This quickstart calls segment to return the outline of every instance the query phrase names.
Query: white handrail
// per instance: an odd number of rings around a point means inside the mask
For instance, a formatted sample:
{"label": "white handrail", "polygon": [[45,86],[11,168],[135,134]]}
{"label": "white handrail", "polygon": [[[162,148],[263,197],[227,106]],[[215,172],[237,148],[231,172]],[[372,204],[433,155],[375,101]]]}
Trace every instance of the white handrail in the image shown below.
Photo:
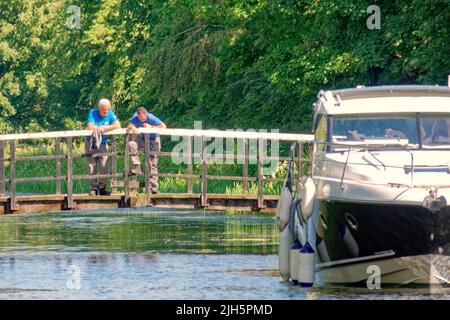
{"label": "white handrail", "polygon": [[[174,136],[212,137],[219,138],[260,139],[278,141],[296,141],[311,142],[315,139],[313,135],[305,134],[280,133],[268,132],[255,132],[245,131],[223,130],[217,130],[209,129],[205,130],[191,129],[177,129],[143,128],[138,129],[139,133],[157,133],[161,135]],[[35,139],[51,138],[76,137],[90,136],[93,132],[90,130],[74,130],[72,131],[58,131],[46,132],[30,133],[8,134],[0,135],[0,141]],[[109,131],[104,134],[108,135],[124,135],[128,130],[123,128]]]}

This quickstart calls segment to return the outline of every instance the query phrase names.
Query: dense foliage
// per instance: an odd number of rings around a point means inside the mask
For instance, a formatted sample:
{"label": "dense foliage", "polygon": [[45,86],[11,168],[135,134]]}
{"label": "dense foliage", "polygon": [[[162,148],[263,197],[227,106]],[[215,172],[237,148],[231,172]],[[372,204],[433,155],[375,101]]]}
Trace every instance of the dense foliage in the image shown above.
{"label": "dense foliage", "polygon": [[[81,128],[88,112],[102,96],[110,98],[117,113],[125,125],[137,106],[146,105],[170,126],[192,128],[194,120],[203,120],[203,127],[228,128],[262,128],[296,132],[309,130],[311,120],[311,105],[318,90],[351,86],[358,84],[445,84],[450,70],[450,0],[353,1],[343,0],[112,0],[0,0],[0,132],[10,132]],[[370,30],[365,23],[371,15],[366,8],[375,4],[381,8],[381,28]],[[68,8],[72,5],[78,6],[81,11],[79,28],[67,24],[75,13]]]}

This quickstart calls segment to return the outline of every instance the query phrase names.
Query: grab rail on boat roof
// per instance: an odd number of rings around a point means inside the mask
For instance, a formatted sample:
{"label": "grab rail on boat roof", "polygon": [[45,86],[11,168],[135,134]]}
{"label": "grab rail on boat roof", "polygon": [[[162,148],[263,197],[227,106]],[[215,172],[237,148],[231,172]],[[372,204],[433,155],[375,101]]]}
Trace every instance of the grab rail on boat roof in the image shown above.
{"label": "grab rail on boat roof", "polygon": [[450,97],[450,87],[442,86],[407,85],[398,85],[394,86],[379,86],[373,87],[353,88],[334,90],[330,91],[333,96],[339,95],[342,100],[364,98],[387,97],[399,97],[403,96],[407,97],[414,96],[431,96]]}

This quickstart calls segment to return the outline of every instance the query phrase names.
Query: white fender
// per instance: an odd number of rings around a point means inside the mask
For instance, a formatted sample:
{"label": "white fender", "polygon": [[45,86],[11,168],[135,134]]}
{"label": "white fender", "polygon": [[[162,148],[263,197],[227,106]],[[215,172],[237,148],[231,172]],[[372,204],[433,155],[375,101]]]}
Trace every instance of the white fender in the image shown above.
{"label": "white fender", "polygon": [[289,280],[290,276],[290,253],[292,245],[294,241],[294,238],[289,228],[285,228],[280,234],[279,255],[279,269],[280,275],[284,281]]}
{"label": "white fender", "polygon": [[301,205],[302,214],[304,221],[307,221],[313,212],[314,198],[316,190],[316,187],[311,177],[308,177],[303,187],[303,195]]}
{"label": "white fender", "polygon": [[301,249],[301,245],[295,242],[294,242],[291,248],[290,253],[290,277],[293,283],[296,284],[298,283],[299,263],[300,254],[299,250]]}
{"label": "white fender", "polygon": [[284,187],[277,204],[277,210],[276,223],[280,231],[282,231],[286,226],[289,222],[290,218],[290,211],[292,200],[292,196],[290,191],[288,187]]}
{"label": "white fender", "polygon": [[314,284],[315,260],[315,255],[314,251],[308,242],[299,252],[299,263],[298,280],[299,284],[303,287],[309,287]]}
{"label": "white fender", "polygon": [[[301,215],[301,213],[299,217],[297,210],[301,211],[300,205],[303,194],[303,192],[299,189],[297,192],[292,204],[293,206],[294,204],[297,206],[294,219],[295,228],[297,235],[297,239],[299,240],[300,244],[301,245],[299,249],[305,244],[307,240],[306,237],[306,232],[305,227],[306,229],[306,224],[301,221],[302,220]],[[300,201],[300,203],[296,202]]]}

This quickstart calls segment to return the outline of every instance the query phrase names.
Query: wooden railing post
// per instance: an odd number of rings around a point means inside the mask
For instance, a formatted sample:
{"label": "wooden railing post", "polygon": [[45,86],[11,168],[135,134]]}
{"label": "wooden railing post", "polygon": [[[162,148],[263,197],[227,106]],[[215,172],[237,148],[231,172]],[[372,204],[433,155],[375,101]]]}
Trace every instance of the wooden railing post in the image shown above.
{"label": "wooden railing post", "polygon": [[[61,158],[57,158],[56,161],[55,175],[56,177],[56,194],[61,194]],[[59,156],[61,153],[61,144],[60,146],[61,139],[58,137],[57,136],[55,143],[55,155]]]}
{"label": "wooden railing post", "polygon": [[67,140],[67,207],[68,209],[72,209],[74,208],[73,195],[73,141],[72,137],[68,137]]}
{"label": "wooden railing post", "polygon": [[188,160],[187,158],[188,164],[187,162],[188,168],[188,176],[189,174],[187,185],[188,193],[193,193],[193,177],[192,179],[193,173],[193,153],[192,155],[193,136],[188,136],[187,144],[188,152]]}
{"label": "wooden railing post", "polygon": [[258,209],[260,209],[264,208],[264,203],[263,184],[263,178],[264,180],[263,171],[263,154],[264,140],[262,139],[258,139],[258,190],[257,201]]}
{"label": "wooden railing post", "polygon": [[201,138],[201,205],[202,207],[206,207],[208,206],[207,199],[207,170],[206,166],[207,164],[206,145],[205,138],[203,135]]}
{"label": "wooden railing post", "polygon": [[248,168],[249,160],[248,143],[248,139],[243,138],[244,155],[243,174],[244,179],[243,182],[243,194],[245,194],[245,195],[249,193],[249,184],[247,178],[248,180]]}
{"label": "wooden railing post", "polygon": [[125,136],[124,149],[125,147],[124,154],[124,205],[127,206],[129,205],[130,194],[130,190],[129,181],[130,181],[129,176],[129,153],[128,144],[130,137],[129,133],[126,133]]}
{"label": "wooden railing post", "polygon": [[4,160],[4,141],[0,141],[0,195],[1,197],[5,196],[6,191],[5,190],[5,172],[4,167],[5,169]]}
{"label": "wooden railing post", "polygon": [[[112,135],[110,139],[111,139],[111,151],[113,154],[111,157],[111,171],[113,175],[116,174],[117,174],[117,146],[116,135]],[[116,182],[116,178],[114,177],[110,179],[111,181],[111,185],[115,187],[112,187],[111,189],[112,194],[117,193],[117,188],[115,182]]]}
{"label": "wooden railing post", "polygon": [[17,210],[16,195],[16,170],[15,149],[15,140],[11,140],[10,143],[10,210],[13,211]]}
{"label": "wooden railing post", "polygon": [[151,157],[150,152],[150,143],[149,134],[145,134],[144,136],[144,140],[145,164],[144,168],[145,178],[145,202],[146,206],[150,206],[152,205],[151,200],[151,185],[150,177],[152,173],[151,167],[149,162],[150,162]]}

